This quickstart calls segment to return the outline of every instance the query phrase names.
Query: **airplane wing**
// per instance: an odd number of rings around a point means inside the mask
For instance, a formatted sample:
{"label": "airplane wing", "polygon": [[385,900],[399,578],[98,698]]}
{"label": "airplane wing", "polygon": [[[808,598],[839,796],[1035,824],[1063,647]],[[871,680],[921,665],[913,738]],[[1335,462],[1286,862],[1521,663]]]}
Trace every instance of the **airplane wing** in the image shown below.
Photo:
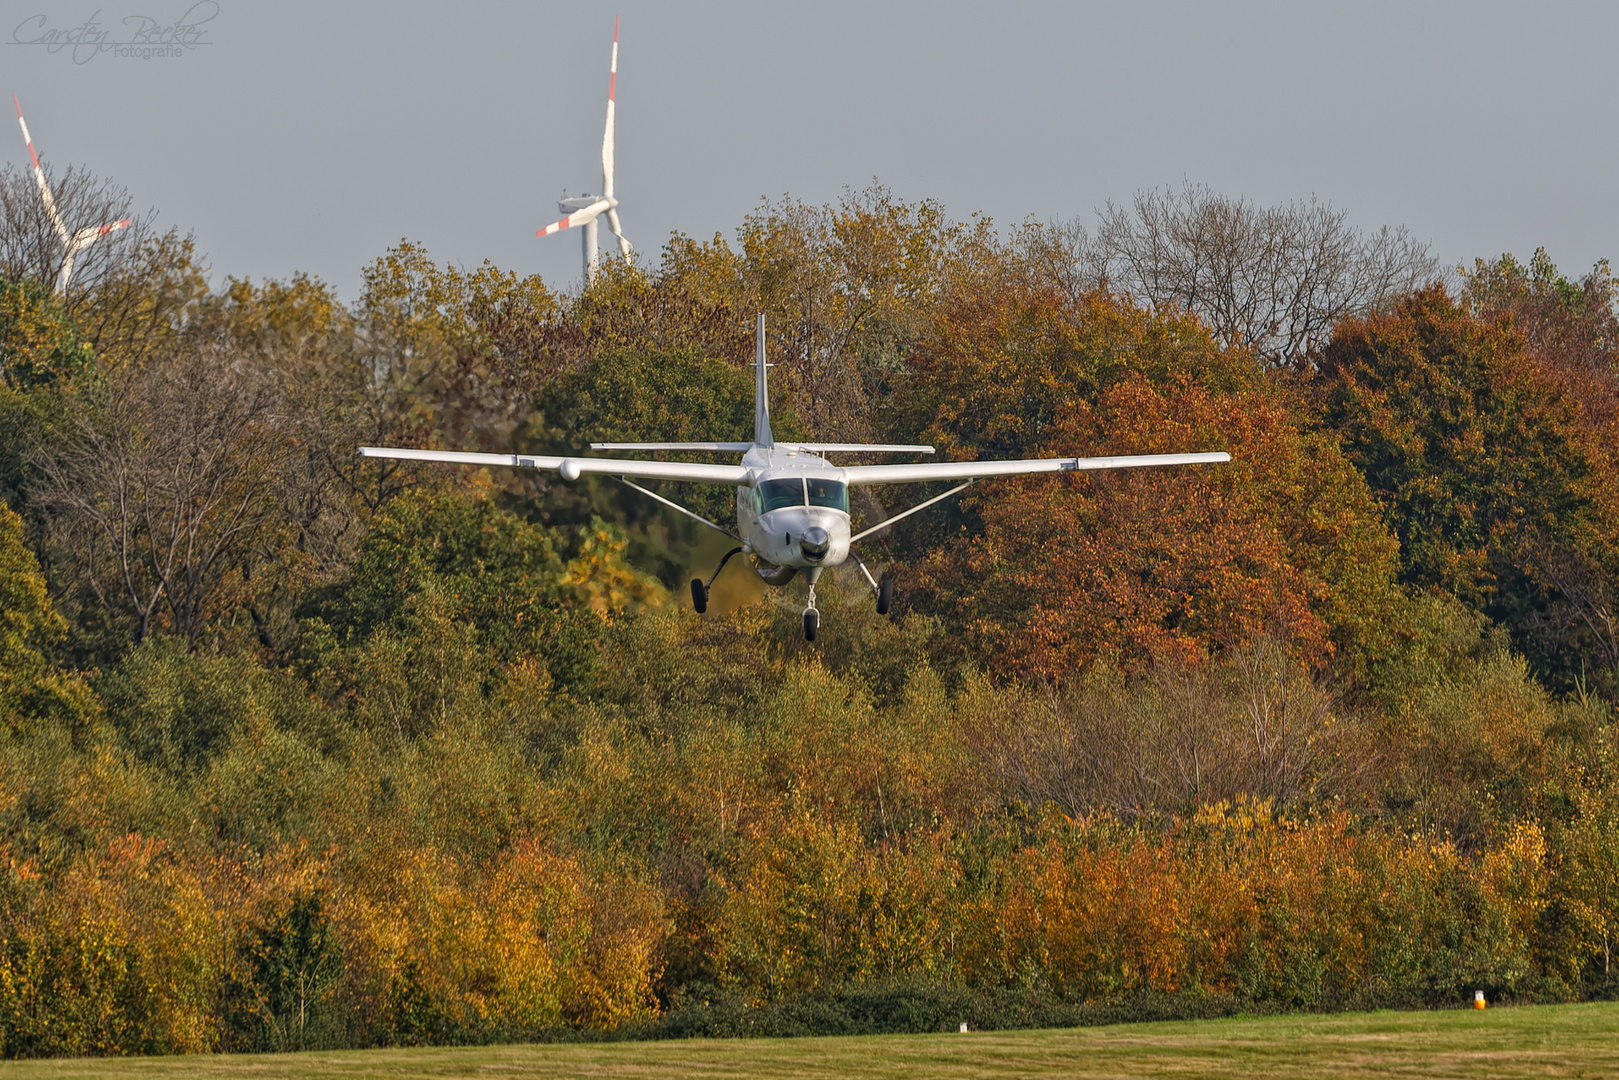
{"label": "airplane wing", "polygon": [[1223,452],[1193,453],[1081,458],[1063,458],[852,466],[843,469],[846,482],[852,486],[956,480],[967,480],[1031,474],[1230,462],[1230,454]]}
{"label": "airplane wing", "polygon": [[577,479],[581,474],[601,474],[611,476],[688,481],[736,486],[751,484],[752,470],[739,465],[721,465],[675,462],[620,460],[601,458],[518,455],[391,448],[362,447],[359,452],[366,457],[472,465],[518,467],[560,472],[565,480]]}

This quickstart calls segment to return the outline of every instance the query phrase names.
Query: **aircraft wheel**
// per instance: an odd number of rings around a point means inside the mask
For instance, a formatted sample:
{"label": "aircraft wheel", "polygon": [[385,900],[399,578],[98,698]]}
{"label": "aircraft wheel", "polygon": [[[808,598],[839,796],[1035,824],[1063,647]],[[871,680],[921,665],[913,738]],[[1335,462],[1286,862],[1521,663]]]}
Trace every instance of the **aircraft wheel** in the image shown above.
{"label": "aircraft wheel", "polygon": [[691,582],[691,592],[694,609],[698,614],[706,613],[708,598],[708,592],[702,580],[693,578]]}
{"label": "aircraft wheel", "polygon": [[818,629],[818,610],[811,609],[804,613],[803,620],[805,640],[812,642],[816,640]]}
{"label": "aircraft wheel", "polygon": [[891,608],[893,592],[893,583],[891,579],[883,578],[879,584],[876,605],[877,613],[881,616],[887,615]]}

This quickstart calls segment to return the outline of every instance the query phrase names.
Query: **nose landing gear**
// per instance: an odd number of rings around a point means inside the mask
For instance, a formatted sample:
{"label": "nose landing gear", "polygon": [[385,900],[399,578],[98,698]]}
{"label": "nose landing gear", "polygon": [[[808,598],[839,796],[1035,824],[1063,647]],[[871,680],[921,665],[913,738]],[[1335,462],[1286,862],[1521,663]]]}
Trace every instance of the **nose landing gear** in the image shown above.
{"label": "nose landing gear", "polygon": [[808,585],[807,606],[803,614],[803,624],[805,641],[812,642],[816,640],[818,632],[819,613],[816,604],[815,586],[820,573],[819,567],[807,572]]}

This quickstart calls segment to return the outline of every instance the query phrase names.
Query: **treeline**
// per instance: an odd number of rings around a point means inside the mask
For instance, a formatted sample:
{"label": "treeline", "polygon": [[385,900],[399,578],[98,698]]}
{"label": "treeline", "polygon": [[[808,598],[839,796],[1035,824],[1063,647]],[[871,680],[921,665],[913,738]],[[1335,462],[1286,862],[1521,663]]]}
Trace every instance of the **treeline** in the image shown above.
{"label": "treeline", "polygon": [[[1108,208],[1093,232],[1070,222],[997,231],[873,189],[827,207],[767,203],[728,240],[673,237],[655,264],[606,263],[596,282],[572,294],[493,268],[444,268],[407,242],[372,264],[352,305],[312,278],[207,286],[188,239],[147,229],[58,297],[24,236],[0,248],[0,1018],[6,1056],[256,1050],[497,1040],[998,1026],[1232,1011],[1458,1004],[1480,988],[1495,999],[1564,1000],[1610,995],[1619,891],[1619,803],[1611,706],[1619,685],[1614,589],[1619,579],[1619,328],[1607,266],[1571,281],[1540,253],[1449,274],[1400,229],[1364,235],[1319,203],[1260,208],[1191,187]],[[609,482],[359,460],[359,444],[571,452],[600,439],[745,439],[750,434],[753,312],[767,314],[781,433],[936,444],[945,458],[1230,450],[1230,467],[999,481],[897,527],[873,553],[898,580],[897,618],[880,619],[859,580],[826,581],[822,640],[802,642],[795,604],[738,588],[728,611],[696,616],[679,599],[681,582],[718,557],[696,526]],[[853,509],[869,525],[925,494],[878,489]],[[710,517],[728,515],[729,491],[677,494]]]}

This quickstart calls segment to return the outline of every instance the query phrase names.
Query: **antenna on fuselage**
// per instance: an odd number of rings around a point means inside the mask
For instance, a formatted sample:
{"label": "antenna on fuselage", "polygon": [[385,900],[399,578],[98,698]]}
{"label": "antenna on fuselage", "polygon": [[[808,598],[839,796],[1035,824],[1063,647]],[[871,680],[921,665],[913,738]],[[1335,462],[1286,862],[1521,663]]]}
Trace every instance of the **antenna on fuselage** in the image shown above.
{"label": "antenna on fuselage", "polygon": [[757,314],[756,336],[756,395],[754,443],[763,448],[773,448],[773,438],[770,425],[768,397],[766,355],[765,336],[765,316],[761,313]]}

